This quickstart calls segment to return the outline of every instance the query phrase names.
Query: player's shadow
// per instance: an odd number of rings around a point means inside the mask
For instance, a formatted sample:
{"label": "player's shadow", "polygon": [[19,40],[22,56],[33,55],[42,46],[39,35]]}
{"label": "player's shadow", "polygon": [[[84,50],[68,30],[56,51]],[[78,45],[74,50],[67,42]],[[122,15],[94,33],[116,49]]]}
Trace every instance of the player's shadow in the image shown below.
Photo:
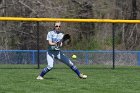
{"label": "player's shadow", "polygon": [[58,78],[50,77],[46,77],[43,79],[50,80],[54,80]]}
{"label": "player's shadow", "polygon": [[44,80],[53,81],[62,81],[63,83],[63,79],[59,78],[51,77],[44,77]]}

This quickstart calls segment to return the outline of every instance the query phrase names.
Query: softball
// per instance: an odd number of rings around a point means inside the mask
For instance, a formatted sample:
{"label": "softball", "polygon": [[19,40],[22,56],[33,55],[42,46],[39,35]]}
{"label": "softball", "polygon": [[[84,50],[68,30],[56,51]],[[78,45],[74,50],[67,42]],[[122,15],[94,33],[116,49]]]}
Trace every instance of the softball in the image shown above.
{"label": "softball", "polygon": [[78,57],[76,55],[72,55],[72,58],[75,59]]}

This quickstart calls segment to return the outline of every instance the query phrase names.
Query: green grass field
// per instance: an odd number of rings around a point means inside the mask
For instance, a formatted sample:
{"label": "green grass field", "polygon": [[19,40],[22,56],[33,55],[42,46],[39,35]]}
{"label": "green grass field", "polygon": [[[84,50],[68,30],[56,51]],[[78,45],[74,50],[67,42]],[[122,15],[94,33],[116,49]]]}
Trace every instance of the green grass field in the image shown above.
{"label": "green grass field", "polygon": [[45,79],[43,80],[36,80],[36,78],[42,70],[43,69],[5,69],[7,68],[0,69],[0,93],[140,93],[140,68],[118,68],[114,70],[107,68],[95,68],[91,66],[86,66],[79,67],[79,70],[84,73],[88,75],[88,78],[86,79],[79,79],[75,73],[70,69],[64,66],[64,67],[57,65],[56,65],[54,69],[47,74],[45,75]]}

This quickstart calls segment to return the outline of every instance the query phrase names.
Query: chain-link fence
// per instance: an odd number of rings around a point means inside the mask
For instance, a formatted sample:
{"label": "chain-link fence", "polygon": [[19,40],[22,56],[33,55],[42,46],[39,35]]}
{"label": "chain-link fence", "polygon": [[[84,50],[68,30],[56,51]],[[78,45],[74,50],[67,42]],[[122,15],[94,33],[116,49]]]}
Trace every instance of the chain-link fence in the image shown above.
{"label": "chain-link fence", "polygon": [[[94,68],[113,68],[112,55],[112,51],[84,51],[74,50],[70,50],[68,51],[63,51],[67,57],[68,56],[71,59],[74,64],[79,65],[85,66],[85,67],[90,65],[91,66]],[[38,54],[37,50],[1,50],[0,53],[0,68],[38,68],[37,55],[38,57],[37,52]],[[128,67],[139,67],[140,65],[140,51],[116,51],[115,56],[115,64],[116,68],[118,68],[123,67],[121,68]],[[47,50],[40,50],[39,55],[40,56],[39,63],[41,65],[47,65],[46,54]],[[55,60],[55,64],[63,64],[63,63],[57,60]],[[74,53],[77,57],[76,59],[71,58],[71,57]]]}
{"label": "chain-link fence", "polygon": [[[77,55],[77,59],[73,60],[72,58],[71,60],[76,64],[82,65],[86,66],[89,65],[93,67],[102,67],[109,68],[122,67],[120,66],[126,67],[130,66],[133,67],[133,66],[137,67],[139,64],[139,51],[136,51],[139,49],[139,45],[137,43],[139,38],[139,34],[137,31],[139,27],[139,24],[116,24],[118,23],[112,25],[112,23],[99,23],[87,22],[89,23],[81,22],[83,23],[76,22],[72,22],[70,23],[66,22],[62,22],[61,30],[66,34],[68,34],[67,33],[71,35],[71,43],[70,45],[66,45],[62,47],[62,52],[63,50],[70,59],[73,53]],[[30,68],[39,68],[40,64],[47,64],[46,59],[46,53],[48,45],[46,39],[46,38],[48,31],[50,31],[54,29],[54,23],[50,22],[24,22],[18,21],[20,22],[14,21],[1,21],[0,24],[0,43],[1,41],[0,50],[0,60],[1,68],[4,67],[13,67],[10,65],[14,65],[13,69],[16,65],[22,68],[23,63],[24,64],[23,68],[26,68],[26,66]],[[125,28],[129,26],[129,30]],[[129,34],[125,32],[127,31],[130,33]],[[132,50],[137,50],[135,51],[130,51]],[[59,62],[55,61],[57,62],[55,63],[61,63]]]}

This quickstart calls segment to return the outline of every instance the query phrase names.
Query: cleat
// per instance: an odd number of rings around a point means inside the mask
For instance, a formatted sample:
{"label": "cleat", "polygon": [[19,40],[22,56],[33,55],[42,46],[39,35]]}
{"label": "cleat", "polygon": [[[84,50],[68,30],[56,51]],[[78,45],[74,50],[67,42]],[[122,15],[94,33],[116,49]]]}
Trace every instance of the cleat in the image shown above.
{"label": "cleat", "polygon": [[44,78],[40,76],[39,76],[35,79],[39,80],[43,80]]}
{"label": "cleat", "polygon": [[87,75],[81,74],[80,74],[79,78],[84,79],[88,78],[87,77]]}

